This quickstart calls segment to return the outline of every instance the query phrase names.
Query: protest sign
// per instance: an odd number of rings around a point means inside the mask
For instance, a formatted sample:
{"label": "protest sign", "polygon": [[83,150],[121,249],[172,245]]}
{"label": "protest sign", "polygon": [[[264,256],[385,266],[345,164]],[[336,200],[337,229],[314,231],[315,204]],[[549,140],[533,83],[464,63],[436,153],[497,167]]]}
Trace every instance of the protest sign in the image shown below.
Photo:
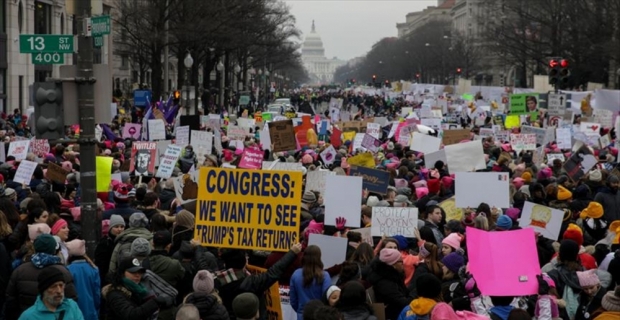
{"label": "protest sign", "polygon": [[587,173],[590,169],[596,165],[598,161],[592,154],[592,153],[588,147],[582,145],[577,151],[573,153],[569,159],[564,163],[563,167],[567,174],[573,181],[577,181]]}
{"label": "protest sign", "polygon": [[604,135],[599,138],[599,147],[602,149],[606,148],[606,147],[611,145],[611,138],[609,133],[605,135]]}
{"label": "protest sign", "polygon": [[157,150],[155,160],[155,167],[159,166],[160,161],[164,156],[168,146],[172,144],[172,140],[161,140],[156,142],[157,144]]}
{"label": "protest sign", "polygon": [[[525,296],[537,294],[539,285],[536,276],[540,274],[540,266],[538,260],[535,233],[530,229],[515,230],[507,232],[489,232],[470,227],[466,229],[467,239],[467,249],[469,260],[468,269],[475,279],[481,293],[486,296]],[[509,250],[505,249],[507,243],[511,244]]]}
{"label": "protest sign", "polygon": [[155,161],[157,150],[157,142],[134,142],[132,145],[131,158],[129,171],[131,172],[135,171],[135,176],[146,176],[154,173],[155,165]]}
{"label": "protest sign", "polygon": [[439,150],[443,139],[421,133],[415,132],[412,137],[410,146],[411,150],[421,152],[425,154],[435,152]]}
{"label": "protest sign", "polygon": [[123,139],[133,139],[137,140],[140,139],[141,134],[142,130],[142,125],[140,124],[130,123],[126,123],[123,128],[123,133],[122,135]]}
{"label": "protest sign", "polygon": [[248,135],[248,130],[247,132],[246,128],[234,125],[229,125],[227,129],[227,136],[228,136],[230,140],[239,140],[244,141],[246,136]]}
{"label": "protest sign", "polygon": [[[280,287],[279,282],[276,281],[271,287],[263,293],[265,296],[265,300],[264,298],[267,314],[263,316],[267,320],[283,320],[284,318],[281,304],[280,299]],[[267,273],[267,269],[251,265],[246,265],[246,269],[250,274],[254,275],[258,275]]]}
{"label": "protest sign", "polygon": [[371,123],[369,122],[366,124],[367,128],[366,133],[372,136],[377,139],[380,139],[381,135],[381,124],[379,123]]}
{"label": "protest sign", "polygon": [[588,122],[581,122],[580,124],[579,131],[580,131],[586,134],[586,136],[600,136],[600,129],[602,128],[600,124],[596,123]]}
{"label": "protest sign", "polygon": [[368,243],[370,245],[374,247],[374,241],[371,232],[371,228],[365,227],[367,228],[353,229],[349,230],[349,234],[351,232],[356,232],[361,234],[362,238],[362,242]]}
{"label": "protest sign", "polygon": [[293,125],[292,120],[285,120],[281,121],[276,121],[268,123],[269,133],[273,147],[272,152],[276,152],[292,150],[296,150],[297,144],[295,137],[295,131]]}
{"label": "protest sign", "polygon": [[384,236],[389,237],[396,235],[401,235],[407,238],[412,238],[416,236],[414,230],[418,225],[418,208],[398,207],[372,207],[372,217],[371,232],[372,236],[376,236],[380,237]]}
{"label": "protest sign", "polygon": [[336,174],[335,172],[326,170],[315,170],[313,171],[309,171],[306,175],[306,190],[316,191],[320,192],[321,196],[325,194],[326,178],[327,176]]}
{"label": "protest sign", "polygon": [[8,152],[7,151],[7,156],[14,156],[16,161],[20,161],[25,160],[27,156],[30,143],[30,140],[18,140],[10,142]]}
{"label": "protest sign", "polygon": [[262,164],[262,169],[265,170],[273,170],[288,171],[292,171],[303,172],[302,165],[301,163],[297,162],[289,162],[269,161],[263,161]]}
{"label": "protest sign", "polygon": [[360,166],[351,165],[349,173],[350,176],[359,176],[363,178],[363,184],[362,188],[374,193],[381,194],[386,194],[389,183],[389,172],[381,170],[372,169]]}
{"label": "protest sign", "polygon": [[182,147],[184,147],[190,143],[190,126],[181,126],[176,128],[176,133],[175,137],[176,137],[175,141],[175,145]]}
{"label": "protest sign", "polygon": [[572,147],[571,134],[571,130],[568,128],[556,128],[556,140],[557,146],[561,149],[571,149]]}
{"label": "protest sign", "polygon": [[562,163],[565,161],[565,157],[564,154],[560,153],[549,153],[545,155],[548,157],[547,158],[547,162],[548,164],[552,164],[553,163],[555,159],[559,159]]}
{"label": "protest sign", "polygon": [[451,197],[451,198],[445,200],[440,203],[439,204],[439,205],[444,211],[446,215],[446,221],[454,220],[461,221],[463,217],[463,211],[462,209],[457,207],[456,204],[455,197]]}
{"label": "protest sign", "polygon": [[113,158],[105,156],[96,156],[96,167],[97,187],[96,185],[97,192],[106,192],[110,191],[110,186],[112,175],[111,173],[112,169]]}
{"label": "protest sign", "polygon": [[13,182],[26,185],[29,185],[33,174],[37,166],[36,162],[26,160],[22,160],[19,165],[15,173],[13,180]]}
{"label": "protest sign", "polygon": [[274,251],[288,251],[292,245],[300,241],[299,234],[301,214],[302,180],[302,173],[287,171],[273,171],[230,169],[202,167],[199,172],[200,185],[197,196],[195,238],[204,245],[226,248],[248,249]]}
{"label": "protest sign", "polygon": [[161,140],[165,140],[166,138],[166,133],[165,124],[164,120],[160,119],[150,119],[148,120],[148,124],[149,140],[152,141]]}
{"label": "protest sign", "polygon": [[532,150],[536,149],[536,134],[510,134],[510,143],[513,149],[518,152],[525,150]]}
{"label": "protest sign", "polygon": [[368,153],[363,153],[357,154],[357,155],[347,159],[347,163],[350,165],[361,166],[370,168],[374,168],[375,166],[375,161],[373,156],[372,153],[366,152]]}
{"label": "protest sign", "polygon": [[468,129],[459,129],[457,130],[445,130],[444,129],[442,138],[443,140],[443,144],[445,145],[449,145],[456,144],[464,140],[470,140],[470,130]]}
{"label": "protest sign", "polygon": [[196,154],[197,160],[200,164],[204,161],[206,156],[212,153],[213,143],[213,133],[205,131],[191,130],[190,137],[191,144],[193,148],[194,153]]}
{"label": "protest sign", "polygon": [[[381,141],[373,136],[367,133],[363,134],[358,134],[359,135],[363,135],[363,136],[361,144],[362,147],[367,149],[372,152],[375,153],[377,152],[381,144]],[[357,139],[357,134],[356,136]]]}
{"label": "protest sign", "polygon": [[325,269],[331,268],[336,265],[342,264],[346,259],[346,251],[348,243],[347,238],[328,236],[329,235],[316,234],[312,233],[309,237],[308,245],[314,245],[318,246],[321,250],[321,259],[323,263]]}
{"label": "protest sign", "polygon": [[352,149],[353,151],[357,151],[361,150],[362,151],[366,151],[366,148],[362,146],[364,138],[366,134],[364,133],[355,133],[355,135],[353,141]]}
{"label": "protest sign", "polygon": [[[444,148],[440,150],[430,153],[425,153],[424,156],[424,162],[426,167],[429,168],[434,168],[435,165],[437,161],[441,161],[445,164],[447,164],[447,160]],[[448,167],[445,168],[449,169]]]}
{"label": "protest sign", "polygon": [[509,190],[509,182],[508,173],[502,172],[456,172],[455,181],[456,206],[460,208],[465,208],[470,207],[477,208],[481,202],[487,203],[490,207],[505,208],[510,207]]}
{"label": "protest sign", "polygon": [[326,177],[326,191],[324,196],[325,210],[325,225],[336,226],[336,218],[343,217],[346,219],[346,226],[360,228],[360,219],[362,192],[363,178],[355,176],[344,176],[335,175]]}
{"label": "protest sign", "polygon": [[248,169],[261,169],[264,156],[264,152],[258,148],[250,147],[245,148],[242,154],[240,162],[238,166],[239,168]]}
{"label": "protest sign", "polygon": [[448,167],[450,168],[450,172],[454,173],[459,172],[466,172],[485,169],[486,165],[484,154],[481,141],[477,140],[468,142],[449,145],[444,148],[446,155]]}
{"label": "protest sign", "polygon": [[[182,146],[172,145],[168,145],[163,157],[160,160],[159,166],[156,175],[156,177],[167,179],[171,177],[182,150]],[[189,131],[189,125],[188,128]]]}
{"label": "protest sign", "polygon": [[198,180],[199,172],[195,170],[193,171],[190,170],[187,174],[172,179],[175,189],[175,194],[178,201],[182,204],[186,204],[191,202],[196,201],[198,193]]}
{"label": "protest sign", "polygon": [[331,145],[328,147],[320,153],[320,157],[321,157],[325,165],[329,165],[333,163],[335,160],[337,153],[333,145]]}
{"label": "protest sign", "polygon": [[29,150],[29,152],[34,153],[37,157],[44,158],[46,154],[50,152],[50,147],[49,143],[47,139],[34,139],[30,141]]}
{"label": "protest sign", "polygon": [[564,211],[552,208],[526,201],[524,204],[519,221],[519,226],[523,228],[532,228],[546,238],[554,241],[558,240],[564,215]]}
{"label": "protest sign", "polygon": [[66,180],[66,177],[69,172],[64,169],[60,166],[52,162],[51,161],[48,165],[46,175],[49,180],[62,184],[64,184]]}

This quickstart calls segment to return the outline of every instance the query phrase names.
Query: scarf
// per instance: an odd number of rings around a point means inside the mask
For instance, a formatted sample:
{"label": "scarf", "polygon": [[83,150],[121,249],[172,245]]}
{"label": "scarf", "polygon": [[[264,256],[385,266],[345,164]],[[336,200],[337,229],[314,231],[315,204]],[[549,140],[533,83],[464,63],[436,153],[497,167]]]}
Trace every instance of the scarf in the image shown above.
{"label": "scarf", "polygon": [[46,253],[36,253],[31,256],[31,261],[34,266],[39,269],[41,269],[47,266],[57,264],[61,264],[61,258],[55,255],[51,255]]}
{"label": "scarf", "polygon": [[231,269],[224,270],[216,274],[217,281],[222,285],[228,284],[238,280],[244,279],[245,277],[249,275],[250,274],[243,269],[237,269],[237,270],[230,268]]}
{"label": "scarf", "polygon": [[144,299],[147,295],[148,293],[148,289],[142,285],[141,284],[137,284],[134,282],[126,278],[123,278],[122,280],[125,287],[134,294],[136,294],[140,299]]}

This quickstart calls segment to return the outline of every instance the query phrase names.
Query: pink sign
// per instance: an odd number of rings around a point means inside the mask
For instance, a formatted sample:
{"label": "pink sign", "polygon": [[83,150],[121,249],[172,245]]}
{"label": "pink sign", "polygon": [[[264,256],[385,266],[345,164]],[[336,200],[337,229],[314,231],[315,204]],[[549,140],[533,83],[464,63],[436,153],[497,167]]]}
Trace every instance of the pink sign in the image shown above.
{"label": "pink sign", "polygon": [[259,149],[255,148],[245,148],[242,155],[241,160],[238,166],[239,168],[250,169],[261,169],[264,155],[263,151]]}
{"label": "pink sign", "polygon": [[[541,274],[537,253],[534,230],[529,228],[519,230],[495,232],[489,232],[469,227],[466,231],[467,237],[467,247],[469,259],[468,269],[475,279],[482,294],[492,296],[520,296],[537,294],[538,288],[537,275]],[[509,246],[510,250],[506,250]]]}
{"label": "pink sign", "polygon": [[44,157],[45,155],[46,154],[50,152],[50,146],[47,139],[32,139],[30,143],[30,151],[39,157]]}
{"label": "pink sign", "polygon": [[131,138],[135,139],[139,139],[141,135],[141,131],[142,127],[141,124],[127,123],[126,123],[123,129],[123,139],[131,139]]}
{"label": "pink sign", "polygon": [[363,138],[361,145],[372,152],[377,152],[382,142],[371,135],[367,133],[366,133]]}

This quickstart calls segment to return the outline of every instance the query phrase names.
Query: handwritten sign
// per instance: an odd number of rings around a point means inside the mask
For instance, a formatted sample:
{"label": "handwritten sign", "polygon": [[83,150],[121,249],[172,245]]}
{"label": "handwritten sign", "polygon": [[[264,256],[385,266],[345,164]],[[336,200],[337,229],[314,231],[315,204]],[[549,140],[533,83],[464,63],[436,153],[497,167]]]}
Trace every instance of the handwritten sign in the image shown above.
{"label": "handwritten sign", "polygon": [[181,126],[176,128],[176,136],[175,145],[182,147],[184,147],[189,144],[190,140],[190,126]]}
{"label": "handwritten sign", "polygon": [[48,165],[46,174],[47,178],[55,182],[62,184],[64,184],[66,180],[66,177],[69,172],[64,169],[60,166],[52,162],[51,161]]}
{"label": "handwritten sign", "polygon": [[323,196],[325,193],[326,181],[326,177],[330,175],[335,175],[336,173],[332,171],[322,170],[314,170],[316,171],[311,171],[307,173],[306,178],[306,190],[316,191],[320,192]]}
{"label": "handwritten sign", "polygon": [[269,133],[273,147],[273,152],[276,152],[292,150],[296,150],[297,144],[295,137],[295,132],[292,120],[284,120],[282,121],[276,121],[268,123]]}
{"label": "handwritten sign", "polygon": [[446,215],[446,221],[454,220],[461,221],[463,217],[463,210],[460,208],[456,207],[456,204],[455,197],[451,197],[451,198],[445,200],[438,205],[444,210],[444,211]]}
{"label": "handwritten sign", "polygon": [[15,174],[15,176],[13,180],[15,183],[25,184],[26,185],[30,184],[31,179],[34,172],[37,166],[37,162],[27,161],[29,160],[25,160],[21,161],[19,166]]}
{"label": "handwritten sign", "polygon": [[532,150],[536,149],[536,134],[510,134],[510,141],[512,148],[516,151],[528,150]]}
{"label": "handwritten sign", "polygon": [[363,179],[363,183],[362,188],[374,193],[381,194],[386,194],[389,183],[389,172],[381,170],[377,170],[364,167],[360,166],[356,166],[352,165],[350,168],[349,175],[352,176],[361,176]]}
{"label": "handwritten sign", "polygon": [[442,137],[444,146],[445,145],[450,145],[459,143],[461,141],[466,140],[470,140],[470,130],[466,129],[459,129],[457,130],[447,130],[443,131],[443,137]]}
{"label": "handwritten sign", "polygon": [[182,150],[182,146],[172,145],[168,145],[166,150],[162,158],[160,158],[159,165],[156,175],[156,177],[167,179],[171,177]]}
{"label": "handwritten sign", "polygon": [[25,159],[26,159],[30,143],[30,140],[21,140],[17,141],[11,141],[9,147],[8,151],[7,156],[14,156],[16,161],[21,161]]}
{"label": "handwritten sign", "polygon": [[388,236],[401,235],[405,237],[415,237],[414,229],[417,227],[418,215],[418,208],[401,208],[379,207],[372,207],[372,217],[371,232],[372,236]]}

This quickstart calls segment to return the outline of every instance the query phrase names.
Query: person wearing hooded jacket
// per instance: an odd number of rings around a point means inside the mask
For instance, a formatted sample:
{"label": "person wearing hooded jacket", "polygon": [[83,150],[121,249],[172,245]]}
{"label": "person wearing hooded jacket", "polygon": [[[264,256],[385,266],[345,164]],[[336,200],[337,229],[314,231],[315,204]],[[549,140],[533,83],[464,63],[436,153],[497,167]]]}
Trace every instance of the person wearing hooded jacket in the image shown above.
{"label": "person wearing hooded jacket", "polygon": [[415,320],[422,317],[428,318],[436,305],[441,300],[442,294],[441,282],[434,274],[426,273],[417,278],[415,283],[417,290],[418,297],[410,302],[400,313],[397,320]]}
{"label": "person wearing hooded jacket", "polygon": [[368,281],[372,284],[377,303],[382,303],[386,305],[385,314],[387,320],[396,320],[401,312],[411,301],[407,288],[404,284],[404,275],[403,262],[400,251],[393,249],[385,248],[381,250],[378,260],[374,260],[371,265],[371,271],[368,277]]}
{"label": "person wearing hooded jacket", "polygon": [[153,234],[147,229],[148,221],[145,215],[141,212],[135,212],[130,216],[129,227],[116,237],[115,246],[110,261],[108,274],[113,274],[116,270],[118,264],[123,257],[119,256],[126,252],[130,252],[132,242],[137,238],[142,238],[149,241],[153,239]]}
{"label": "person wearing hooded jacket", "polygon": [[607,186],[595,195],[594,201],[600,203],[604,210],[604,217],[606,221],[611,221],[620,220],[620,192],[618,192],[620,185],[620,179],[614,175],[610,175],[607,181]]}
{"label": "person wearing hooded jacket", "polygon": [[548,272],[548,276],[554,281],[556,289],[561,299],[557,302],[560,307],[560,317],[565,320],[573,319],[577,310],[578,303],[577,299],[578,295],[582,291],[576,271],[583,271],[583,268],[578,261],[579,246],[574,240],[563,240],[561,243],[558,258],[558,263],[553,270]]}
{"label": "person wearing hooded jacket", "polygon": [[229,320],[229,315],[214,287],[214,275],[206,270],[200,270],[194,278],[192,286],[194,292],[185,297],[184,302],[195,305],[199,311],[202,320]]}
{"label": "person wearing hooded jacket", "polygon": [[345,320],[377,320],[377,317],[374,316],[372,307],[368,304],[366,290],[362,284],[358,281],[348,281],[343,287],[341,291],[340,296],[336,304],[336,307]]}

